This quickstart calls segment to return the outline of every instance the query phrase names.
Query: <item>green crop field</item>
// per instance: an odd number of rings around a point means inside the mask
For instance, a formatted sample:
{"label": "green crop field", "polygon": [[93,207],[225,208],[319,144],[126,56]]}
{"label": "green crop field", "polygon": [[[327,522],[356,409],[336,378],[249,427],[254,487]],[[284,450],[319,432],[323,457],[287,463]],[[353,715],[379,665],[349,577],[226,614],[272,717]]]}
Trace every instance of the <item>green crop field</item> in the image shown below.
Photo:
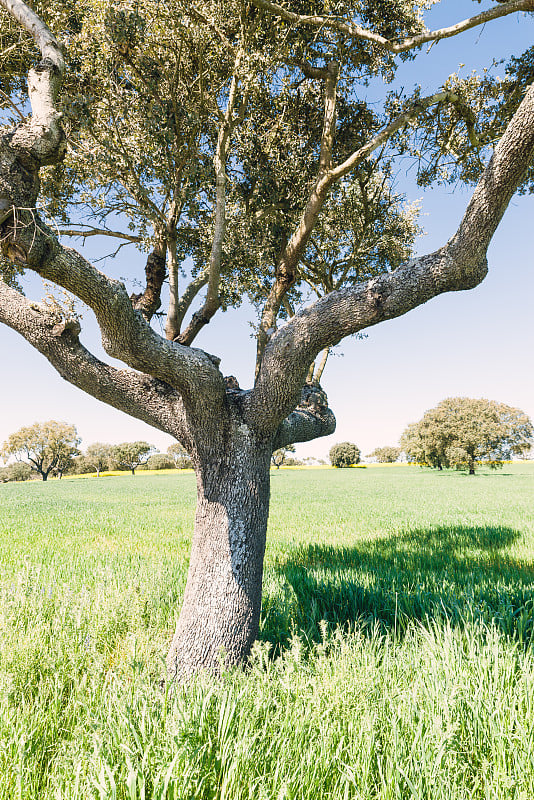
{"label": "green crop field", "polygon": [[222,798],[229,800],[343,799],[375,800],[533,800],[534,789],[534,464],[524,463],[473,476],[401,466],[343,470],[318,469],[274,471],[260,639],[246,672],[231,672],[218,681],[204,677],[186,688],[162,687],[163,664],[185,583],[195,496],[192,474],[112,477],[0,485],[0,800],[184,800]]}

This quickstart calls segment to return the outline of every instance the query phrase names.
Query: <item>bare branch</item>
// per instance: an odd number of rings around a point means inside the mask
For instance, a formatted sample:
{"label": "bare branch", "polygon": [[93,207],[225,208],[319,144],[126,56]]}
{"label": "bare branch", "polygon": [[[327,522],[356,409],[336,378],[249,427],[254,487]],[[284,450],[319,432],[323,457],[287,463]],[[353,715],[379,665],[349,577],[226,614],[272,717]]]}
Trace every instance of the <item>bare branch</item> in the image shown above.
{"label": "bare branch", "polygon": [[331,351],[331,347],[326,347],[323,352],[322,357],[316,372],[315,371],[313,378],[313,382],[320,383],[327,361]]}
{"label": "bare branch", "polygon": [[26,120],[24,116],[18,107],[11,99],[8,94],[7,94],[0,88],[0,94],[5,100],[8,104],[17,114],[22,121]]}
{"label": "bare branch", "polygon": [[202,14],[195,6],[191,5],[189,7],[189,12],[192,17],[201,22],[207,27],[214,32],[219,39],[223,44],[232,54],[236,55],[236,49],[217,25],[214,21]]}
{"label": "bare branch", "polygon": [[64,136],[60,123],[60,116],[55,107],[55,102],[61,83],[65,67],[60,45],[46,25],[22,0],[0,0],[0,4],[32,37],[42,56],[42,61],[28,73],[28,92],[32,110],[31,119],[19,125],[14,132],[10,143],[13,151],[19,150],[21,155],[25,157],[31,156],[40,165],[55,163],[61,159],[65,151]]}
{"label": "bare branch", "polygon": [[375,137],[349,156],[346,160],[331,170],[327,179],[329,184],[334,183],[353,169],[360,163],[369,157],[371,153],[382,145],[403,127],[407,125],[430,106],[443,102],[455,102],[459,99],[453,92],[443,91],[423,98],[418,98],[416,102],[411,104],[409,108],[384,127]]}
{"label": "bare branch", "polygon": [[112,231],[105,228],[97,228],[91,227],[83,228],[77,229],[58,229],[59,236],[79,237],[83,239],[94,236],[107,236],[109,237],[123,239],[129,242],[136,243],[142,242],[142,237],[133,235],[118,231]]}
{"label": "bare branch", "polygon": [[316,28],[328,28],[339,31],[350,37],[369,41],[387,48],[389,43],[388,40],[381,36],[352,23],[343,22],[338,19],[317,15],[302,15],[291,11],[269,0],[251,0],[255,6],[296,25],[304,25]]}
{"label": "bare branch", "polygon": [[145,274],[146,280],[145,289],[142,294],[136,295],[132,295],[131,299],[134,308],[142,313],[146,321],[150,322],[154,314],[161,305],[161,289],[166,276],[166,258],[167,242],[164,236],[159,235],[150,254],[148,256],[145,267]]}
{"label": "bare branch", "polygon": [[209,356],[201,350],[185,347],[168,341],[157,334],[134,308],[123,284],[104,275],[74,250],[62,246],[52,232],[34,214],[24,225],[17,221],[9,228],[3,246],[7,256],[32,269],[44,278],[70,291],[94,311],[102,333],[103,346],[108,354],[121,360],[129,366],[171,385],[193,406],[200,405],[199,394],[203,392],[212,398],[212,403],[223,402],[224,394],[223,377]]}
{"label": "bare branch", "polygon": [[62,74],[64,70],[64,61],[60,46],[55,36],[54,36],[41,18],[21,0],[0,0],[0,3],[6,10],[21,26],[25,30],[30,34],[41,54],[43,59],[48,59],[58,70]]}
{"label": "bare branch", "polygon": [[176,305],[175,314],[175,321],[179,330],[190,307],[195,298],[204,286],[208,283],[209,275],[209,270],[206,268],[192,279],[186,288],[183,292]]}
{"label": "bare branch", "polygon": [[296,25],[303,25],[317,29],[326,28],[337,31],[353,39],[367,41],[389,52],[396,54],[410,50],[429,42],[451,37],[495,19],[514,13],[525,11],[534,11],[534,0],[512,0],[508,2],[503,2],[481,13],[450,26],[433,31],[427,31],[399,40],[389,40],[371,31],[351,22],[345,22],[333,17],[314,15],[304,15],[298,14],[268,0],[251,0],[255,6]]}

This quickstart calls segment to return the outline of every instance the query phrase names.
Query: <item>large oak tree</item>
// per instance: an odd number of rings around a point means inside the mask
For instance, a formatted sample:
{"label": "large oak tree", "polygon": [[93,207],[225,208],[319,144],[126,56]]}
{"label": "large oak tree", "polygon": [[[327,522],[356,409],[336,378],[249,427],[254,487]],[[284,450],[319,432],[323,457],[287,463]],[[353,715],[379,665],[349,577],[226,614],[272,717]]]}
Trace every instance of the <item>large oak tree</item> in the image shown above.
{"label": "large oak tree", "polygon": [[[174,436],[191,456],[197,476],[198,500],[188,582],[168,658],[169,675],[184,678],[200,669],[243,662],[257,634],[269,497],[269,465],[273,450],[333,432],[336,420],[316,379],[330,348],[347,336],[407,312],[441,293],[473,288],[485,277],[487,247],[515,191],[525,183],[534,152],[534,99],[528,57],[520,61],[507,96],[489,78],[483,87],[453,79],[428,97],[391,91],[380,114],[358,97],[358,86],[381,79],[391,82],[399,59],[408,59],[424,45],[514,13],[534,11],[534,0],[508,0],[435,32],[424,26],[424,1],[390,0],[384,2],[299,0],[288,7],[264,0],[241,0],[129,4],[94,0],[35,3],[32,9],[19,0],[0,0],[4,119],[0,142],[0,232],[3,280],[0,284],[0,320],[23,335],[67,380],[93,396]],[[430,180],[457,154],[451,175],[478,182],[456,234],[435,253],[408,259],[417,226],[412,213],[395,194],[390,178],[395,153],[414,154],[422,165],[421,180]],[[258,308],[256,369],[251,389],[243,389],[219,370],[220,358],[191,345],[217,312],[247,295]],[[43,206],[68,236],[105,235],[147,251],[144,285],[132,294],[66,245],[44,216]],[[17,273],[28,269],[89,305],[98,320],[106,353],[125,363],[121,370],[93,356],[80,341],[80,321],[61,302],[33,303],[17,289]],[[166,279],[169,297],[161,336],[156,329]],[[184,288],[184,265],[193,265]]]}

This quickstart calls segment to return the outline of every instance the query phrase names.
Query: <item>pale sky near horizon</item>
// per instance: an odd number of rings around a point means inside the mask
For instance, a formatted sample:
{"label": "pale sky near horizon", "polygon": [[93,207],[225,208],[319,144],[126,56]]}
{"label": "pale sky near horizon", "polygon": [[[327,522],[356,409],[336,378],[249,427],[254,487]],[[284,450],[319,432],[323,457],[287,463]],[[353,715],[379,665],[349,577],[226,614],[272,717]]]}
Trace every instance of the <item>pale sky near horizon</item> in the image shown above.
{"label": "pale sky near horizon", "polygon": [[[381,445],[396,443],[407,424],[420,418],[425,411],[449,396],[485,397],[519,407],[534,419],[534,385],[532,359],[534,340],[534,248],[528,230],[534,223],[532,196],[514,197],[488,252],[489,274],[483,283],[472,291],[442,295],[402,317],[367,330],[366,340],[347,339],[338,349],[344,354],[330,359],[322,381],[339,424],[333,436],[296,446],[298,456],[325,457],[332,443],[345,440],[355,441],[364,454]],[[75,424],[85,446],[96,440],[114,442],[144,438],[164,450],[173,439],[91,398],[61,379],[48,362],[16,333],[0,325],[0,345],[2,356],[2,392],[0,406],[0,443],[18,427],[49,419],[61,419]],[[424,52],[415,62],[401,67],[406,86],[419,81],[425,94],[438,90],[441,80],[465,62],[464,74],[488,60],[488,53],[498,59],[521,53],[534,43],[534,18],[525,16],[508,18],[435,45],[426,61]],[[218,315],[194,344],[222,357],[222,373],[236,375],[243,389],[251,385],[255,352],[247,307]],[[398,175],[399,189],[407,192],[409,199],[422,198],[422,226],[427,232],[417,243],[417,253],[430,252],[444,243],[456,229],[472,191],[440,187],[424,191],[413,186],[410,173]],[[483,10],[489,3],[480,4],[463,0],[449,0],[433,12],[431,27],[441,27]],[[125,248],[117,259],[97,265],[114,276],[142,275],[144,257],[131,248]],[[88,332],[82,339],[100,357],[94,326],[87,318]],[[103,240],[84,251],[93,256],[111,251],[113,246]]]}

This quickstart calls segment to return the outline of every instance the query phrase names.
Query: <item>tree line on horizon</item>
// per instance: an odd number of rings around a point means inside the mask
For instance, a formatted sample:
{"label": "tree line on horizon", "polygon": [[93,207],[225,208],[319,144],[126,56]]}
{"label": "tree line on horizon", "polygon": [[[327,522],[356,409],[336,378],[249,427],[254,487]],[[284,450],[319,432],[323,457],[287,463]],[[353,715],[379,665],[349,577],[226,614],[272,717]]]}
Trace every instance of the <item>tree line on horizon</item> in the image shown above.
{"label": "tree line on horizon", "polygon": [[[408,425],[400,439],[400,446],[378,446],[365,457],[381,463],[395,463],[404,455],[408,462],[438,469],[453,468],[474,474],[478,466],[501,467],[504,461],[527,455],[532,448],[534,428],[528,416],[519,409],[485,399],[447,398],[425,413],[419,422]],[[192,468],[193,464],[185,448],[178,442],[170,445],[164,454],[146,441],[125,442],[113,445],[100,442],[91,443],[84,452],[79,449],[81,442],[74,425],[51,420],[22,428],[10,435],[0,449],[0,455],[5,462],[15,459],[0,469],[0,482],[28,480],[34,474],[44,481],[51,475],[61,478],[65,474],[84,474],[115,470],[129,471],[134,475],[137,469],[159,470]],[[361,450],[353,442],[343,442],[332,445],[328,455],[332,466],[340,468],[358,465],[361,459]],[[289,445],[272,452],[271,466],[301,466],[314,462],[325,464],[323,460],[310,458],[302,460],[293,457],[295,446]]]}
{"label": "tree line on horizon", "polygon": [[5,462],[15,459],[0,469],[0,482],[28,480],[34,474],[44,481],[50,476],[61,477],[66,474],[79,474],[96,473],[98,478],[103,471],[114,470],[130,471],[133,475],[137,469],[183,469],[193,467],[186,449],[179,443],[170,444],[165,453],[158,452],[154,446],[145,441],[125,442],[114,445],[100,442],[91,443],[84,452],[79,449],[81,442],[75,426],[62,422],[51,420],[22,428],[10,435],[0,449],[0,455]]}

